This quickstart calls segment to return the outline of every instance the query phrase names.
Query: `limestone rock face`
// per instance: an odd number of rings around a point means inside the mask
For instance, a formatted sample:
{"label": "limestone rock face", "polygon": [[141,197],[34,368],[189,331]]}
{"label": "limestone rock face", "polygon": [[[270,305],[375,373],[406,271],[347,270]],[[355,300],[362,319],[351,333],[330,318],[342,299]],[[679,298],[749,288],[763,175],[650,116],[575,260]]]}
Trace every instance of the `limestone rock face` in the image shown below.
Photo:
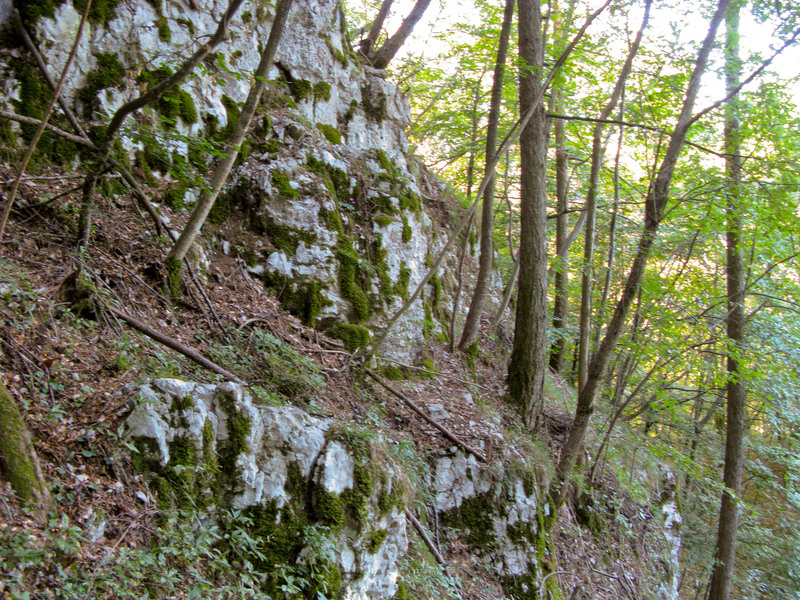
{"label": "limestone rock face", "polygon": [[[410,119],[409,103],[381,72],[359,64],[346,39],[344,16],[339,0],[295,0],[269,76],[270,82],[251,132],[241,150],[241,161],[219,203],[218,223],[233,209],[243,209],[248,226],[261,238],[256,246],[245,250],[249,270],[276,293],[287,308],[309,324],[325,329],[337,324],[360,324],[379,331],[418,285],[448,235],[426,212],[431,198],[440,199],[444,188],[409,156],[405,131]],[[171,187],[186,208],[200,196],[197,181],[225,140],[248,93],[252,76],[274,20],[274,8],[260,0],[246,0],[230,23],[228,38],[165,99],[158,101],[127,118],[121,140],[123,149],[144,175]],[[198,0],[188,3],[120,0],[106,22],[88,22],[64,92],[80,119],[97,126],[108,122],[115,110],[176,69],[216,27],[227,0]],[[453,276],[438,276],[397,324],[382,352],[389,357],[411,363],[424,346],[426,335],[441,333],[452,307]],[[72,2],[54,3],[54,17],[42,17],[31,27],[56,80],[72,47],[80,16]],[[0,82],[7,93],[0,97],[0,108],[22,112],[32,89],[25,88],[21,65],[0,57]],[[454,255],[445,261],[445,270],[456,263]]]}
{"label": "limestone rock face", "polygon": [[[272,519],[258,528],[267,534],[264,542],[273,552],[300,556],[299,561],[332,561],[339,576],[342,597],[361,600],[392,597],[397,590],[397,563],[408,547],[397,469],[389,463],[373,465],[361,445],[350,446],[347,437],[337,440],[331,420],[316,418],[293,406],[257,406],[248,392],[239,384],[204,385],[173,379],[157,379],[139,389],[139,404],[127,420],[127,439],[139,449],[139,461],[158,494],[158,504],[180,503],[184,492],[190,505],[204,507],[212,517],[221,508],[231,507],[249,515]],[[327,556],[318,557],[319,548],[304,544],[306,534],[313,525],[321,525],[331,538]],[[272,537],[289,540],[290,549],[269,546]]]}
{"label": "limestone rock face", "polygon": [[[375,433],[364,434],[329,419],[315,417],[294,406],[260,406],[240,384],[205,385],[173,379],[156,379],[138,389],[138,404],[126,421],[126,439],[139,450],[135,460],[145,473],[163,508],[185,503],[214,517],[229,507],[260,521],[257,530],[272,555],[290,554],[302,563],[319,563],[320,544],[310,542],[309,531],[328,532],[324,561],[338,574],[338,597],[367,600],[390,599],[396,594],[400,560],[408,551],[403,485],[403,466],[386,458],[384,452],[374,450]],[[544,523],[550,508],[540,497],[532,474],[517,470],[507,474],[502,467],[481,465],[470,455],[454,450],[451,455],[435,459],[427,485],[444,531],[461,531],[488,567],[517,590],[530,589],[541,581],[548,546]],[[290,540],[290,549],[269,546],[271,538]]]}
{"label": "limestone rock face", "polygon": [[541,497],[531,473],[515,474],[498,473],[478,463],[474,456],[458,451],[453,456],[440,458],[435,462],[434,477],[436,507],[445,523],[465,530],[483,559],[491,565],[494,572],[501,577],[518,580],[518,584],[530,588],[538,583],[543,575],[543,561],[546,557],[548,534],[544,529],[544,522],[550,515],[550,505]]}

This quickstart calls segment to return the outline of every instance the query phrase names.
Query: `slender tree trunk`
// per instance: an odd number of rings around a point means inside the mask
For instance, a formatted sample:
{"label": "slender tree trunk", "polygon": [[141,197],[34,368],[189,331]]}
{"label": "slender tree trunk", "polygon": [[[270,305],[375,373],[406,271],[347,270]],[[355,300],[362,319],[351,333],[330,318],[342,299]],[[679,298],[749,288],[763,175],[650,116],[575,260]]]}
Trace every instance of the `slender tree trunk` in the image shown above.
{"label": "slender tree trunk", "polygon": [[543,388],[547,365],[548,340],[547,269],[546,162],[548,130],[545,107],[542,95],[544,50],[540,3],[533,0],[519,0],[519,53],[522,64],[519,84],[520,110],[524,114],[533,109],[533,116],[520,137],[521,161],[521,238],[518,261],[520,265],[514,343],[508,369],[509,400],[521,408],[525,424],[532,429],[537,429],[543,402]]}
{"label": "slender tree trunk", "polygon": [[[554,293],[553,328],[556,338],[550,349],[550,357],[549,366],[557,374],[562,374],[566,347],[566,337],[564,332],[569,314],[569,268],[568,253],[556,256],[554,272]],[[565,128],[565,120],[557,119],[553,125],[555,146],[556,182],[557,216],[556,221],[556,248],[560,248],[565,245],[568,233],[569,219],[567,212],[568,208],[568,184],[569,180],[568,165],[568,155],[566,151]],[[563,99],[561,92],[553,89],[552,102],[554,111],[561,112]]]}
{"label": "slender tree trunk", "polygon": [[574,421],[567,441],[562,449],[560,458],[550,490],[550,495],[557,507],[563,503],[566,493],[566,483],[585,440],[585,436],[594,407],[594,402],[613,350],[621,335],[632,303],[637,294],[644,276],[645,268],[668,200],[671,181],[678,158],[684,144],[687,132],[693,121],[692,113],[699,89],[700,80],[706,69],[709,55],[712,50],[718,27],[722,21],[730,0],[719,0],[716,11],[710,23],[707,35],[700,49],[687,89],[683,105],[674,131],[670,137],[666,152],[656,175],[650,186],[645,201],[645,223],[626,283],[600,346],[589,364],[586,383],[579,393]]}
{"label": "slender tree trunk", "polygon": [[392,6],[393,0],[383,0],[375,20],[373,21],[367,36],[360,44],[359,51],[363,56],[368,57],[380,34],[380,32]]}
{"label": "slender tree trunk", "polygon": [[207,191],[203,192],[192,214],[166,259],[168,271],[179,269],[180,264],[200,230],[229,175],[238,154],[238,150],[249,128],[251,120],[258,106],[262,91],[266,85],[266,78],[270,68],[291,7],[293,0],[280,0],[276,9],[276,15],[265,47],[261,55],[260,62],[254,74],[254,81],[230,139],[224,150],[225,157],[220,161],[212,175]]}
{"label": "slender tree trunk", "polygon": [[[594,284],[594,256],[595,244],[594,239],[596,224],[597,202],[600,175],[605,153],[605,145],[603,139],[604,124],[599,122],[594,126],[593,135],[590,174],[585,207],[586,221],[584,237],[585,241],[581,285],[581,304],[579,320],[578,381],[579,390],[586,384],[590,351],[592,300]],[[649,14],[652,0],[646,0],[643,20],[621,70],[610,98],[600,114],[599,120],[604,121],[608,119],[614,110],[621,96],[649,19]]]}
{"label": "slender tree trunk", "polygon": [[[615,158],[613,179],[614,191],[614,197],[608,231],[608,247],[605,277],[598,315],[598,324],[604,323],[610,290],[611,278],[613,273],[616,248],[616,231],[620,194],[620,161],[625,129],[620,124],[618,132],[617,150]],[[619,119],[622,123],[624,115],[624,89],[620,100]],[[597,326],[595,336],[595,347],[599,342],[601,331],[601,327]]]}
{"label": "slender tree trunk", "polygon": [[[739,514],[737,499],[741,491],[744,449],[746,385],[743,380],[740,359],[745,340],[744,285],[744,268],[740,237],[742,229],[740,210],[741,156],[738,111],[738,103],[735,99],[726,105],[724,138],[725,142],[727,188],[727,242],[726,246],[727,304],[727,416],[724,482],[714,563],[709,594],[709,600],[728,600],[731,589],[736,549]],[[739,55],[739,20],[740,0],[735,0],[726,14],[726,86],[729,93],[737,87],[741,78],[741,63]]]}
{"label": "slender tree trunk", "polygon": [[485,156],[486,160],[485,176],[489,178],[483,197],[480,240],[479,272],[458,349],[463,351],[476,343],[480,329],[480,319],[491,280],[494,254],[493,236],[494,232],[494,213],[495,179],[494,168],[490,172],[488,167],[493,161],[497,148],[498,130],[506,60],[515,4],[515,0],[506,0],[496,60],[487,127]]}
{"label": "slender tree trunk", "polygon": [[377,69],[385,69],[388,64],[394,57],[409,36],[429,5],[431,0],[417,0],[415,5],[396,33],[379,49],[372,54],[369,59],[373,67]]}

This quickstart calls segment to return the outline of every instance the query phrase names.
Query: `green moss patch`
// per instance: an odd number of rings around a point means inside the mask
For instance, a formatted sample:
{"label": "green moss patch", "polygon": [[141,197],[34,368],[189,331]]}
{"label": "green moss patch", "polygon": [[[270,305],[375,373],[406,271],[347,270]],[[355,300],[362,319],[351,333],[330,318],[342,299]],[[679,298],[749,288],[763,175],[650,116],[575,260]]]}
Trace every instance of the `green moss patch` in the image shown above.
{"label": "green moss patch", "polygon": [[273,170],[271,176],[271,180],[274,187],[278,194],[283,198],[291,200],[297,199],[299,196],[299,192],[291,186],[289,175],[283,171]]}
{"label": "green moss patch", "polygon": [[[52,95],[52,91],[33,60],[26,58],[10,58],[9,63],[14,73],[14,77],[20,82],[19,95],[21,99],[12,101],[16,112],[22,115],[39,119],[43,117]],[[62,164],[69,163],[79,152],[79,146],[45,131],[39,141],[37,145],[34,161],[39,162]],[[27,141],[31,141],[39,126],[29,124],[20,124],[21,137]],[[58,115],[52,115],[50,122],[65,129],[69,128],[64,118]],[[6,124],[7,132],[6,136],[10,143],[16,140],[10,129]]]}
{"label": "green moss patch", "polygon": [[317,127],[326,139],[332,144],[337,144],[337,145],[342,143],[341,134],[338,129],[330,125],[322,123],[318,123]]}
{"label": "green moss patch", "polygon": [[276,295],[283,309],[298,317],[307,326],[314,327],[323,308],[332,304],[323,293],[327,286],[319,281],[299,282],[293,282],[283,274],[277,273],[271,273],[265,276],[265,283]]}
{"label": "green moss patch", "polygon": [[340,238],[336,255],[339,265],[339,283],[341,295],[351,303],[353,321],[360,322],[366,320],[372,312],[371,302],[367,293],[368,283],[365,271],[360,264],[358,256],[351,241],[345,238]]}
{"label": "green moss patch", "polygon": [[[88,16],[89,21],[96,24],[107,26],[109,22],[116,17],[116,8],[121,0],[92,0]],[[82,13],[85,8],[86,0],[73,0],[73,5],[78,12]]]}
{"label": "green moss patch", "polygon": [[316,101],[329,101],[331,97],[331,87],[329,83],[324,81],[315,82],[312,87],[314,99]]}
{"label": "green moss patch", "polygon": [[347,350],[352,352],[362,347],[366,346],[370,343],[371,337],[370,330],[365,326],[358,324],[340,324],[329,329],[326,333],[332,337],[343,341]]}
{"label": "green moss patch", "polygon": [[310,81],[303,79],[292,79],[288,84],[290,92],[296,101],[300,102],[313,96],[313,88]]}

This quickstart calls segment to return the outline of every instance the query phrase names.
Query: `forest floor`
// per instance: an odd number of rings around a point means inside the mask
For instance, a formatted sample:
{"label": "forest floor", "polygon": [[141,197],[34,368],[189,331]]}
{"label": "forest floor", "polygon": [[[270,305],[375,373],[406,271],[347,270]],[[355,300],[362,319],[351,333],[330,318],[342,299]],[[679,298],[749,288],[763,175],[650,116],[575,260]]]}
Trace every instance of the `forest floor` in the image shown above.
{"label": "forest floor", "polygon": [[[205,382],[219,379],[188,359],[133,330],[104,307],[113,306],[172,339],[220,361],[254,327],[266,331],[316,365],[325,376],[325,395],[306,394],[298,400],[310,412],[356,423],[378,416],[387,435],[413,439],[428,457],[446,453],[453,444],[391,394],[359,373],[357,360],[334,341],[289,315],[248,273],[244,259],[222,252],[223,229],[215,232],[201,286],[209,299],[208,304],[190,281],[178,302],[167,299],[162,266],[166,250],[149,232],[132,199],[125,196],[103,197],[95,208],[94,232],[90,245],[76,250],[79,191],[63,194],[81,182],[55,174],[52,179],[26,179],[0,250],[0,376],[25,413],[45,479],[58,506],[59,517],[87,531],[98,512],[105,516],[105,529],[70,559],[72,568],[95,569],[108,548],[145,546],[152,539],[159,517],[144,480],[131,467],[121,435],[123,422],[132,409],[137,386],[154,377],[171,376]],[[424,372],[393,384],[425,411],[446,411],[446,426],[493,461],[503,452],[508,457],[507,432],[520,427],[516,411],[503,402],[505,369],[510,339],[488,338],[473,365],[441,344],[431,343],[436,374]],[[639,598],[648,576],[644,558],[650,545],[660,545],[646,509],[634,503],[620,506],[634,530],[623,539],[611,526],[603,537],[580,526],[570,503],[566,503],[554,532],[557,570],[571,573],[560,578],[567,593],[579,583],[589,598]],[[51,534],[17,505],[9,484],[0,478],[0,533],[23,532],[33,548]],[[569,409],[573,392],[564,382],[550,381],[544,440],[555,453],[571,420]],[[498,583],[485,575],[476,580],[463,576],[461,595],[465,599],[500,598]],[[32,597],[50,597],[57,569],[51,564],[32,583]],[[455,542],[443,552],[452,561],[473,570],[480,559]],[[625,493],[608,477],[605,492],[621,497]],[[166,210],[173,225],[186,217]],[[254,371],[235,373],[251,383]],[[0,597],[12,598],[1,582]],[[610,545],[636,545],[641,547],[609,549]],[[221,365],[236,371],[236,361]]]}

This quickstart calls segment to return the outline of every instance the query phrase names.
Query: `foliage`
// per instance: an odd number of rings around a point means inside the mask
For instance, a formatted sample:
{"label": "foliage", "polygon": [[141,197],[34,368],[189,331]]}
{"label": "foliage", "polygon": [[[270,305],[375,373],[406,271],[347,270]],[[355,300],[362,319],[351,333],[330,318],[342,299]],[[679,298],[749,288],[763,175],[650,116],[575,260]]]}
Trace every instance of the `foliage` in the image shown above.
{"label": "foliage", "polygon": [[250,332],[240,331],[227,344],[215,344],[209,351],[210,358],[236,372],[244,379],[255,384],[254,391],[259,398],[273,398],[274,393],[289,400],[303,401],[309,400],[323,392],[325,385],[319,367],[312,361],[304,356],[293,346],[282,341],[273,335],[254,327]]}
{"label": "foliage", "polygon": [[[49,589],[57,590],[59,598],[75,599],[88,597],[134,599],[163,597],[167,595],[184,598],[211,597],[268,600],[269,596],[261,591],[264,574],[254,570],[246,557],[248,553],[258,553],[261,542],[249,536],[247,519],[233,511],[224,515],[225,526],[202,520],[196,512],[176,511],[165,515],[150,544],[139,548],[119,547],[90,563],[87,569],[84,557],[94,546],[84,530],[65,516],[51,518],[45,530],[33,541],[25,532],[7,529],[0,532],[0,570],[9,586],[8,590],[14,598],[27,598],[35,585],[47,580]],[[235,548],[236,552],[223,553],[220,547]]]}

